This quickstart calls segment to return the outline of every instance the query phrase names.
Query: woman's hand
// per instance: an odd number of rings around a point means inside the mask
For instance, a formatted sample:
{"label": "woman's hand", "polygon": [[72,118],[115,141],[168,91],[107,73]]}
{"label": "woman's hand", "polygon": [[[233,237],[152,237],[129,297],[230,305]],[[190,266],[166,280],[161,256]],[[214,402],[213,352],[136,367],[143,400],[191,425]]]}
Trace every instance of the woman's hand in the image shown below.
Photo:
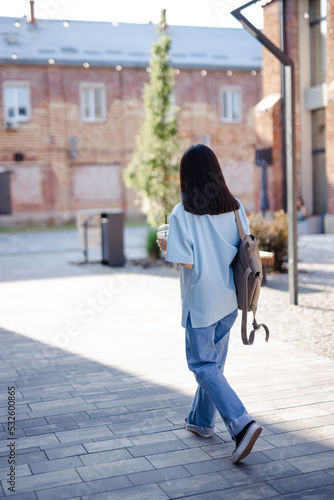
{"label": "woman's hand", "polygon": [[191,268],[192,270],[193,264],[184,264],[180,263],[180,267],[181,266],[185,268],[190,270]]}
{"label": "woman's hand", "polygon": [[[158,237],[156,241],[159,247],[162,251],[166,252],[167,246],[167,238],[160,238]],[[184,264],[180,263],[181,266],[187,269],[192,269],[193,265],[194,264]]]}
{"label": "woman's hand", "polygon": [[160,238],[158,237],[156,241],[160,249],[164,252],[166,252],[167,246],[167,238]]}

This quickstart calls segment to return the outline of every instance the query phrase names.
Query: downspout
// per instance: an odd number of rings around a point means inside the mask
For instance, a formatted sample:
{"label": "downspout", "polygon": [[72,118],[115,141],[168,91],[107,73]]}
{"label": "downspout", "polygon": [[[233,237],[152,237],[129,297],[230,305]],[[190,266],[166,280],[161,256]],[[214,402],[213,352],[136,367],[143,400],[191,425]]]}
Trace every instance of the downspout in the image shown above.
{"label": "downspout", "polygon": [[298,305],[298,282],[297,259],[297,221],[296,198],[296,172],[295,149],[294,100],[294,63],[288,56],[288,55],[275,45],[243,15],[241,11],[250,6],[258,2],[260,0],[252,0],[230,13],[241,23],[243,27],[276,57],[281,62],[284,75],[283,81],[282,96],[284,99],[284,112],[283,119],[285,127],[284,128],[285,146],[284,151],[286,170],[287,199],[288,217],[288,260],[289,288],[290,304]]}

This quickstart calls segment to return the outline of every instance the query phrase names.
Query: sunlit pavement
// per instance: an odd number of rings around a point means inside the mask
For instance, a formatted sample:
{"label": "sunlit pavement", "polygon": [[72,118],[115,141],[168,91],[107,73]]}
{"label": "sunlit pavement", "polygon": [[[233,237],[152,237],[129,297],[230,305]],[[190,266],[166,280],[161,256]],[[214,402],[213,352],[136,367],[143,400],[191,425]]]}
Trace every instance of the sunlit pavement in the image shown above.
{"label": "sunlit pavement", "polygon": [[[334,483],[334,365],[332,348],[334,324],[333,276],[334,264],[332,235],[305,237],[300,241],[300,290],[298,307],[290,305],[286,276],[268,276],[268,286],[262,289],[258,320],[266,322],[272,331],[268,345],[260,332],[254,346],[246,347],[241,344],[239,321],[233,328],[226,375],[249,411],[264,428],[252,453],[237,467],[229,460],[234,447],[219,417],[214,438],[201,440],[182,428],[196,383],[185,365],[184,334],[180,324],[179,285],[177,272],[172,266],[148,269],[129,265],[122,269],[99,265],[97,251],[91,253],[93,263],[83,265],[74,232],[62,232],[0,235],[1,362],[0,367],[1,392],[0,495],[24,499],[153,499],[185,498],[205,500],[246,498],[333,499]],[[128,228],[125,243],[128,258],[142,257],[146,229]],[[13,437],[8,432],[8,409],[13,410],[13,395],[9,400],[8,387],[15,387],[15,429]],[[15,456],[15,471],[7,461]],[[9,479],[14,485],[15,493],[10,491]]]}

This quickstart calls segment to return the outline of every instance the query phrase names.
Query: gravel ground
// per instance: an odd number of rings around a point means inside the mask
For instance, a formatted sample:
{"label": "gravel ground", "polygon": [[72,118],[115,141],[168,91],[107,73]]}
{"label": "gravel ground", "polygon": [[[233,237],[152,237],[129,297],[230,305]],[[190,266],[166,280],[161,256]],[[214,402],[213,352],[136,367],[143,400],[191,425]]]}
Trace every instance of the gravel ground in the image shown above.
{"label": "gravel ground", "polygon": [[[287,275],[267,274],[267,285],[262,288],[257,318],[258,322],[267,323],[272,338],[297,345],[301,348],[334,359],[334,234],[301,236],[298,241],[299,257],[299,284],[298,305],[290,305]],[[9,233],[0,235],[0,281],[17,282],[25,280],[108,273],[108,267],[99,264],[77,265],[82,259],[82,254],[79,250],[76,231],[56,231],[39,233]],[[140,228],[126,228],[125,239],[125,254],[134,261],[145,256],[146,227]],[[155,273],[177,277],[177,273],[172,266],[158,269],[148,267],[139,271],[148,274]],[[140,267],[128,263],[125,269],[129,272],[134,268],[136,273]],[[101,254],[94,252],[97,258]]]}
{"label": "gravel ground", "polygon": [[288,277],[268,275],[268,286],[262,288],[257,316],[258,323],[262,321],[267,324],[270,329],[272,338],[291,343],[309,351],[334,359],[334,289],[332,285],[320,284],[317,278],[313,284],[312,275],[307,275],[307,283],[304,274],[299,274],[299,282],[298,305],[290,304],[288,288]]}

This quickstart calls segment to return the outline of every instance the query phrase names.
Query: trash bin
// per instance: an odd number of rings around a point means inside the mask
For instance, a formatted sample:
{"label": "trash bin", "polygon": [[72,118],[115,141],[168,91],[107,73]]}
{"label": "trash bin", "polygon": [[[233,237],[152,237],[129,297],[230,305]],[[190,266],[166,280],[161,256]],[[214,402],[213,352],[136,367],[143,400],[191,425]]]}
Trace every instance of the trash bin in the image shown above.
{"label": "trash bin", "polygon": [[10,186],[10,175],[12,172],[2,170],[3,167],[0,167],[0,215],[7,215],[12,213],[11,197]]}
{"label": "trash bin", "polygon": [[124,230],[124,212],[120,210],[101,212],[101,222],[102,244],[102,263],[106,265],[118,267],[119,266],[124,266],[125,261],[124,256],[123,232]]}

